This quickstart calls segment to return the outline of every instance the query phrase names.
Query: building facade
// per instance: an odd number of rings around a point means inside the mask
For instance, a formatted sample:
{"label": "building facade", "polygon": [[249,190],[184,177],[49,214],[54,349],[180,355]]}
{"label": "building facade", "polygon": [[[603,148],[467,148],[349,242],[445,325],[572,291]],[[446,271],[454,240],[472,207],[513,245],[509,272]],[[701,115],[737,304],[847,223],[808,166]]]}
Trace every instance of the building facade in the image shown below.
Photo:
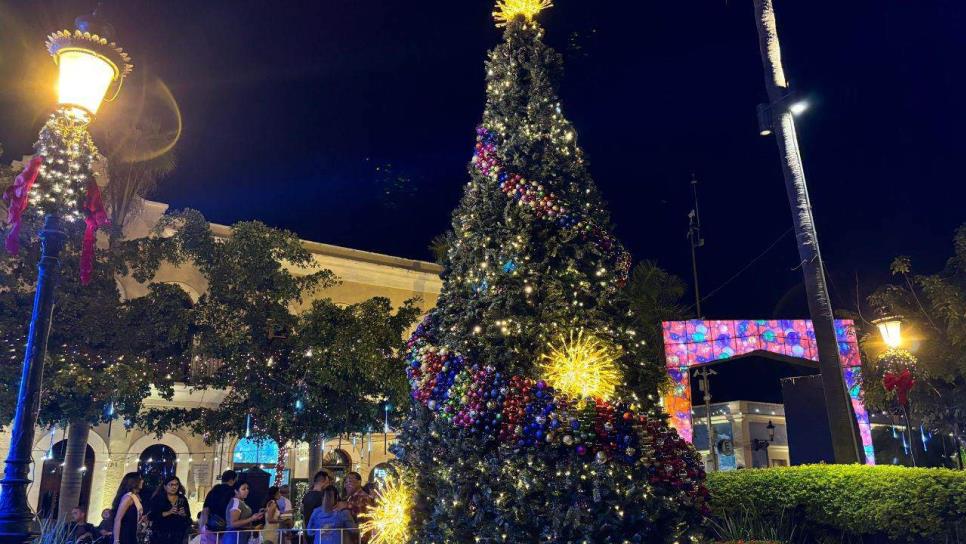
{"label": "building facade", "polygon": [[[782,404],[745,401],[734,401],[723,403],[711,404],[711,424],[713,428],[714,443],[718,452],[719,469],[725,471],[741,468],[763,468],[790,465],[790,458],[784,408]],[[706,409],[703,405],[692,408],[693,434],[693,444],[705,461],[707,470],[712,470],[709,446]]]}
{"label": "building facade", "polygon": [[[246,470],[260,468],[274,473],[279,444],[234,439],[212,445],[207,445],[201,437],[186,431],[167,433],[159,437],[115,420],[111,424],[94,427],[89,435],[82,500],[88,506],[88,519],[97,524],[102,509],[109,508],[121,479],[126,472],[138,470],[148,478],[175,473],[185,485],[192,511],[197,512],[206,493],[225,469]],[[307,241],[303,244],[320,268],[331,270],[342,282],[318,294],[340,304],[348,305],[377,296],[386,297],[396,306],[413,297],[421,299],[420,307],[425,313],[434,306],[441,288],[440,267],[435,264]],[[391,456],[388,449],[396,437],[392,432],[374,434],[334,437],[322,443],[322,465],[337,473],[356,471],[366,480],[378,475]],[[57,503],[66,430],[37,428],[33,453],[34,463],[29,497],[31,505],[41,513],[50,513]],[[201,273],[191,265],[178,266],[163,264],[154,281],[179,285],[196,301],[206,291],[207,285]],[[193,407],[216,406],[224,396],[224,390],[194,391],[181,384],[171,402],[154,395],[145,401],[148,407]],[[125,226],[124,235],[130,239],[148,236],[169,206],[156,202],[145,202],[142,212]],[[299,488],[308,478],[309,444],[296,444],[288,449],[284,480]],[[118,285],[122,297],[135,298],[146,294],[147,286],[129,278],[119,278]],[[229,236],[229,227],[214,224],[210,227],[217,236]],[[10,436],[0,436],[0,455],[6,456]]]}

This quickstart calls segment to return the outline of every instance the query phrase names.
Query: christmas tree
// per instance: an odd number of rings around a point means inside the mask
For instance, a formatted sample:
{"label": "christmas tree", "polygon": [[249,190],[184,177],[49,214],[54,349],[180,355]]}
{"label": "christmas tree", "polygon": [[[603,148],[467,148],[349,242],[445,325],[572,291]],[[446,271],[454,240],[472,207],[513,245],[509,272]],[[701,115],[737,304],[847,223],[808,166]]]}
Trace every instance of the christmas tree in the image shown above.
{"label": "christmas tree", "polygon": [[367,527],[377,535],[373,542],[466,543],[585,542],[589,543],[672,542],[699,538],[706,502],[703,467],[696,453],[669,428],[654,403],[658,385],[665,379],[662,364],[646,360],[644,343],[629,325],[628,312],[618,296],[630,268],[630,257],[611,233],[607,212],[590,175],[573,127],[564,116],[556,91],[562,65],[559,55],[542,42],[543,30],[533,19],[550,0],[499,0],[494,17],[505,30],[504,41],[491,52],[486,67],[487,101],[464,196],[454,215],[442,291],[437,306],[410,339],[406,361],[414,405],[397,447],[402,480],[388,488]]}

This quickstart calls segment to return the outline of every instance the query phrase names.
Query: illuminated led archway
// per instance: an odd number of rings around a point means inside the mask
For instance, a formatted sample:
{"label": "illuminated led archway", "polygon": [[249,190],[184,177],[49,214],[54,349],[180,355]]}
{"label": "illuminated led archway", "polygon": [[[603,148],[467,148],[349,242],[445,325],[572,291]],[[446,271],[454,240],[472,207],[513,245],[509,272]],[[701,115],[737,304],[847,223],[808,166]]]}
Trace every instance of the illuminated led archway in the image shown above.
{"label": "illuminated led archway", "polygon": [[[673,390],[664,398],[664,405],[672,424],[689,443],[693,437],[690,368],[759,352],[771,353],[787,357],[817,361],[818,354],[812,320],[691,320],[662,323],[666,366],[674,384]],[[854,324],[851,320],[835,320],[840,362],[858,424],[867,464],[875,464],[869,415],[861,399],[860,370],[861,362]]]}

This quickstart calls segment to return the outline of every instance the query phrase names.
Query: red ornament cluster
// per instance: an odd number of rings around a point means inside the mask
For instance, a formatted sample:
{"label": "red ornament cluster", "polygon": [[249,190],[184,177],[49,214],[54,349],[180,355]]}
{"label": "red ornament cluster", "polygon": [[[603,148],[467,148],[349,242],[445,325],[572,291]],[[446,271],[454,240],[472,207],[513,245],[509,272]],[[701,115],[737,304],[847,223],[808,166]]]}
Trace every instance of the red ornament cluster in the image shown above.
{"label": "red ornament cluster", "polygon": [[494,367],[475,364],[460,354],[436,347],[434,340],[432,313],[418,328],[408,342],[407,369],[413,399],[466,435],[497,442],[502,447],[516,451],[539,449],[565,457],[574,453],[581,458],[591,457],[595,463],[615,462],[630,466],[651,484],[677,494],[686,503],[705,505],[704,467],[694,449],[660,418],[654,419],[634,411],[627,404],[599,399],[577,399],[560,394],[543,381],[519,375],[505,376]]}

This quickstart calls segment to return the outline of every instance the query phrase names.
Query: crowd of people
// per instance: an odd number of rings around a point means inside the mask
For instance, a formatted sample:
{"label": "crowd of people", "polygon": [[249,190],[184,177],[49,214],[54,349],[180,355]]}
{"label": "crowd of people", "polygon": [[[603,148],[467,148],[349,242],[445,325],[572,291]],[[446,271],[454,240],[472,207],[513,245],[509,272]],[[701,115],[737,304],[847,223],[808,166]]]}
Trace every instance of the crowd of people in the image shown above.
{"label": "crowd of people", "polygon": [[[347,473],[341,490],[332,474],[323,469],[314,475],[311,487],[301,499],[301,526],[314,542],[298,541],[291,530],[296,527],[295,510],[288,485],[269,488],[263,504],[257,505],[257,511],[249,502],[250,484],[239,477],[234,470],[226,470],[221,477],[221,481],[208,492],[198,516],[198,537],[194,544],[365,544],[368,539],[358,533],[358,524],[372,503],[372,498],[363,486],[361,475],[355,472]],[[137,471],[124,475],[111,508],[102,511],[102,521],[97,527],[87,522],[85,508],[77,507],[71,511],[70,540],[73,544],[186,544],[193,527],[191,512],[182,483],[177,476],[167,476],[145,502],[143,492],[144,480]]]}
{"label": "crowd of people", "polygon": [[[200,544],[252,544],[253,539],[262,544],[292,544],[293,536],[288,530],[295,526],[293,503],[289,497],[290,489],[287,485],[269,488],[264,506],[255,512],[247,501],[250,491],[248,483],[240,479],[234,471],[228,470],[221,476],[221,483],[211,489],[205,499],[199,519],[201,538]],[[360,516],[364,514],[372,502],[370,495],[363,490],[361,474],[350,472],[345,479],[344,492],[340,492],[330,472],[323,470],[314,475],[311,488],[301,500],[302,525],[316,544],[364,544],[367,539],[360,537],[357,529]]]}

